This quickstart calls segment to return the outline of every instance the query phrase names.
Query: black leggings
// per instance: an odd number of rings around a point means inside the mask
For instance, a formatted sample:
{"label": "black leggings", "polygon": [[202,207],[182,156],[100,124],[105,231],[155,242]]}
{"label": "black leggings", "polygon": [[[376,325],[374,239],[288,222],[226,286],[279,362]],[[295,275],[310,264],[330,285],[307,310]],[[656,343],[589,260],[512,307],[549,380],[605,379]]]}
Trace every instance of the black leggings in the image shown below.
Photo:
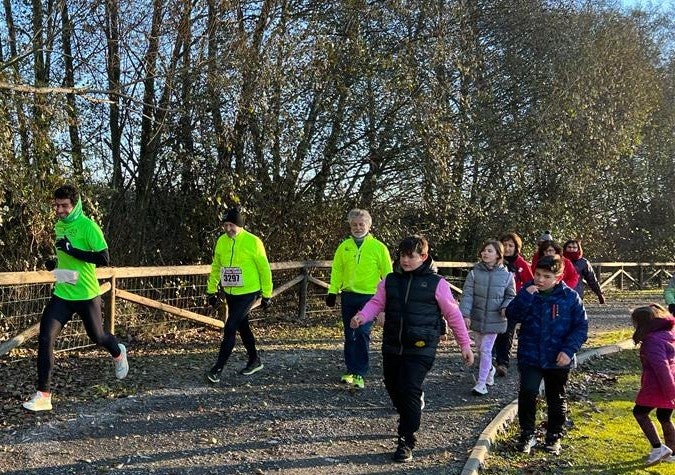
{"label": "black leggings", "polygon": [[225,294],[225,297],[228,309],[228,317],[224,327],[223,339],[221,343],[218,358],[215,364],[212,368],[212,372],[221,372],[233,350],[236,340],[236,333],[239,332],[243,344],[247,352],[249,363],[252,363],[258,357],[255,342],[255,338],[252,332],[249,321],[248,316],[252,306],[260,295],[259,291],[241,295],[235,295]]}
{"label": "black leggings", "polygon": [[51,376],[54,365],[54,344],[63,327],[70,321],[75,313],[79,314],[87,334],[92,342],[107,349],[111,356],[117,357],[121,354],[117,339],[111,334],[104,331],[101,310],[101,300],[98,296],[90,300],[83,300],[69,301],[53,295],[45,308],[41,318],[38,342],[38,358],[37,362],[38,376],[37,390],[49,393],[51,385]]}
{"label": "black leggings", "polygon": [[[635,418],[649,442],[655,448],[660,446],[661,442],[655,427],[649,415],[654,408],[652,407],[638,405],[636,404],[633,409],[633,414]],[[665,444],[672,449],[675,449],[675,427],[672,422],[671,418],[673,411],[672,409],[656,408],[656,417],[661,426],[664,438]]]}

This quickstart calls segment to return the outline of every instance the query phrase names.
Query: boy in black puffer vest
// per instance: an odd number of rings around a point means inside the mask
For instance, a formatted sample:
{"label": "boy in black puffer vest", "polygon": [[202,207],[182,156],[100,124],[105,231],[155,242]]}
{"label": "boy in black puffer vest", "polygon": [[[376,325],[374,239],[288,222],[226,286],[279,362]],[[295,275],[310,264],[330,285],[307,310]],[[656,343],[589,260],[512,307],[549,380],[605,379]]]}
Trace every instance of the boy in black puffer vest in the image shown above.
{"label": "boy in black puffer vest", "polygon": [[394,271],[378,284],[376,293],[352,319],[349,325],[354,329],[375,319],[380,312],[385,311],[382,349],[383,355],[383,369],[385,386],[400,417],[398,428],[398,446],[393,456],[396,462],[407,462],[412,460],[412,451],[416,440],[415,435],[420,425],[423,393],[422,386],[427,373],[432,368],[443,327],[442,317],[446,321],[461,349],[462,356],[468,366],[474,363],[470,339],[460,311],[447,282],[432,269],[427,240],[421,236],[412,236],[404,239],[399,245]]}

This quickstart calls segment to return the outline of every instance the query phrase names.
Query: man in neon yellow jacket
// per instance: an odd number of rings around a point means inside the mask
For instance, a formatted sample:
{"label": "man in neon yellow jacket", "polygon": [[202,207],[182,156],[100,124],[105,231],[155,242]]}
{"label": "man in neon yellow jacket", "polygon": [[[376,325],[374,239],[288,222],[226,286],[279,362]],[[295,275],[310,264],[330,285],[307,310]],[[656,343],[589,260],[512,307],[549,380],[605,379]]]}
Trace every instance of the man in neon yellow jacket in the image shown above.
{"label": "man in neon yellow jacket", "polygon": [[250,375],[262,369],[263,365],[258,354],[248,315],[255,301],[261,296],[261,307],[266,310],[269,306],[273,288],[271,270],[264,246],[260,238],[243,229],[244,217],[239,208],[231,208],[224,219],[225,234],[221,235],[217,241],[214,252],[211,271],[207,284],[207,296],[209,304],[218,309],[222,304],[218,294],[224,294],[228,309],[228,318],[225,324],[223,338],[216,363],[206,373],[206,379],[211,383],[218,383],[223,369],[235,345],[236,333],[239,332],[248,356],[248,364],[239,372],[244,375]]}
{"label": "man in neon yellow jacket", "polygon": [[341,292],[341,310],[344,328],[344,357],[347,370],[340,380],[359,389],[364,389],[364,379],[369,369],[369,355],[370,333],[372,322],[354,329],[349,328],[351,319],[375,293],[378,283],[388,274],[392,272],[392,263],[387,247],[369,233],[372,223],[372,219],[368,211],[360,209],[353,209],[347,214],[352,235],[338,246],[334,256],[331,270],[330,285],[325,303],[330,307],[335,306],[337,293]]}

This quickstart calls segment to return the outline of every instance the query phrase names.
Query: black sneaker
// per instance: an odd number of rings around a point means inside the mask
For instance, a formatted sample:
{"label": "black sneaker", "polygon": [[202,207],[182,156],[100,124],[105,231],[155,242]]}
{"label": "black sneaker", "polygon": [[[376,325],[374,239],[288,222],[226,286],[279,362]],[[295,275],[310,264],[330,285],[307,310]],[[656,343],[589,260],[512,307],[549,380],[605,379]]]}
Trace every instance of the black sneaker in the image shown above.
{"label": "black sneaker", "polygon": [[550,436],[552,437],[547,436],[545,440],[545,450],[550,453],[555,455],[559,455],[561,450],[561,444],[559,436]]}
{"label": "black sneaker", "polygon": [[220,371],[208,370],[205,374],[205,379],[209,382],[213,384],[219,383],[220,381],[221,373]]}
{"label": "black sneaker", "polygon": [[536,446],[537,442],[536,438],[534,434],[521,434],[518,441],[517,446],[518,451],[526,454],[530,453],[532,448]]}
{"label": "black sneaker", "polygon": [[260,358],[256,357],[257,358],[253,361],[248,363],[247,366],[240,371],[240,374],[245,375],[251,375],[260,370],[263,369],[264,366],[261,361]]}
{"label": "black sneaker", "polygon": [[398,441],[398,445],[396,450],[393,455],[393,460],[400,463],[404,463],[412,461],[413,457],[412,455],[413,443],[403,436],[399,436]]}

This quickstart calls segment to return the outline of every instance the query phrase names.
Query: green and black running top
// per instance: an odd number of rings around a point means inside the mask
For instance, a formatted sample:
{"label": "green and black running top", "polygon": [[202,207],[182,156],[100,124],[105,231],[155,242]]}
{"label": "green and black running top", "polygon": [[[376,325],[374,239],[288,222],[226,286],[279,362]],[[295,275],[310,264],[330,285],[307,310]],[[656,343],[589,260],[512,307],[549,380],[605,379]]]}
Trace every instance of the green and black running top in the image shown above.
{"label": "green and black running top", "polygon": [[[56,253],[58,261],[57,270],[57,280],[53,294],[65,300],[89,300],[99,295],[100,291],[99,285],[96,275],[96,265],[79,259],[57,249]],[[57,240],[67,237],[73,248],[88,251],[96,252],[105,251],[108,247],[100,227],[92,220],[83,214],[82,201],[78,196],[78,201],[71,212],[65,217],[58,220],[54,227]],[[59,271],[69,271],[67,279],[59,279]]]}

